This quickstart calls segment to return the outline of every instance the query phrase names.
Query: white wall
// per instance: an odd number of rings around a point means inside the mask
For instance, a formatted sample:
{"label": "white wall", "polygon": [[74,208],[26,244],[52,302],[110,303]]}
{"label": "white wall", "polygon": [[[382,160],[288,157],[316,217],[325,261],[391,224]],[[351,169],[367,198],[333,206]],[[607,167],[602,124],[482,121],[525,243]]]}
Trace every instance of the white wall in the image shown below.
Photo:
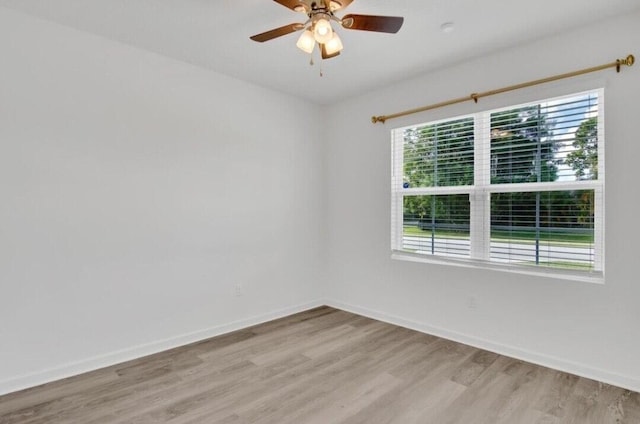
{"label": "white wall", "polygon": [[[0,394],[201,338],[316,305],[326,294],[330,304],[640,390],[640,314],[635,242],[640,239],[634,194],[640,146],[634,133],[640,89],[639,64],[617,75],[612,71],[506,95],[375,125],[369,117],[613,60],[634,51],[640,44],[637,14],[466,63],[345,102],[325,111],[296,99],[162,57],[0,8],[0,343]],[[393,127],[594,87],[606,87],[607,190],[606,197],[606,285],[599,285],[390,260],[390,161],[389,130]],[[332,125],[324,134],[315,118],[324,112]],[[476,297],[477,309],[467,309],[468,296]],[[235,296],[235,284],[243,285],[243,296]]]}
{"label": "white wall", "polygon": [[[322,150],[316,118],[320,109],[302,101],[179,62],[0,8],[0,394],[226,331],[319,304],[321,298],[323,231]],[[243,296],[235,296],[235,284],[242,284]]]}
{"label": "white wall", "polygon": [[[638,163],[640,156],[637,123],[640,112],[640,64],[617,74],[613,70],[481,100],[479,105],[468,103],[374,125],[370,121],[371,116],[391,113],[538,78],[613,61],[630,53],[640,59],[640,16],[638,13],[471,61],[386,88],[332,107],[326,120],[333,124],[327,137],[328,223],[330,229],[328,295],[330,304],[522,358],[640,390],[640,284],[637,271],[640,234],[637,212]],[[605,86],[606,123],[606,284],[600,285],[488,271],[390,260],[390,128],[597,87]],[[469,297],[476,297],[477,309],[467,308]]]}

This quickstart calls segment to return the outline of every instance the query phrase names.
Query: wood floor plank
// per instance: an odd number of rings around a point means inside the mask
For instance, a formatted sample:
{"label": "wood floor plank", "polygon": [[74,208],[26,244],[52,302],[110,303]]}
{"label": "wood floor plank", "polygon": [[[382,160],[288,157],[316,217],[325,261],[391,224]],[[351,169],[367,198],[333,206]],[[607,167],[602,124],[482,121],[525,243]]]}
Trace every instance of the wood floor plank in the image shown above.
{"label": "wood floor plank", "polygon": [[156,423],[189,424],[204,423],[231,424],[406,424],[417,423],[460,424],[640,424],[640,394],[617,387],[557,371],[328,307],[320,307],[297,314],[128,362],[0,397],[0,424],[117,424]]}
{"label": "wood floor plank", "polygon": [[[370,422],[372,416],[376,416],[376,421],[380,423],[407,422],[425,422],[429,416],[435,416],[439,411],[444,409],[466,390],[465,386],[451,381],[450,377],[456,368],[470,356],[458,353],[452,353],[444,347],[450,342],[443,340],[439,340],[429,345],[424,346],[411,357],[407,357],[405,353],[408,349],[404,349],[401,355],[396,356],[397,362],[419,364],[408,367],[394,367],[390,372],[394,375],[403,377],[404,384],[376,400],[349,420],[350,424],[365,424]],[[413,373],[402,374],[413,369]]]}

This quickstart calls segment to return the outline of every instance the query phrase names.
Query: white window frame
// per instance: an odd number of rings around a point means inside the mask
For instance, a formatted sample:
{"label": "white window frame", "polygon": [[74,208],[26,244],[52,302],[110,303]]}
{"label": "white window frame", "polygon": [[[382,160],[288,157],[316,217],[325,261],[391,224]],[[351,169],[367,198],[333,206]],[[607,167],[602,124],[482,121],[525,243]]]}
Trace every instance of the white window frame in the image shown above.
{"label": "white window frame", "polygon": [[[391,134],[392,147],[391,158],[391,243],[393,259],[479,268],[564,279],[598,283],[604,283],[604,198],[605,176],[604,88],[599,88],[490,110],[392,129]],[[598,94],[598,117],[597,121],[598,141],[598,180],[559,181],[532,183],[491,184],[490,157],[491,148],[490,117],[493,113],[586,94],[595,92]],[[533,191],[594,190],[595,211],[594,216],[594,271],[578,271],[555,268],[504,264],[490,260],[490,233],[491,205],[490,198],[492,193]],[[404,159],[404,138],[396,135],[404,132],[404,130],[425,125],[434,125],[470,117],[474,118],[474,184],[462,186],[403,188],[402,184]],[[403,200],[406,195],[446,195],[449,194],[468,194],[470,203],[470,256],[468,260],[435,255],[414,253],[403,250]]]}

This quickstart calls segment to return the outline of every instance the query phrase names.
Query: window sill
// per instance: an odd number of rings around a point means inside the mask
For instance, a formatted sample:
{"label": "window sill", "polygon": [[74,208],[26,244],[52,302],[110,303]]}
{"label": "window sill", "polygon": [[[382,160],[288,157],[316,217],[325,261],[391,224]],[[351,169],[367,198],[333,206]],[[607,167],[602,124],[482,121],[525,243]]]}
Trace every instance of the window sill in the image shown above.
{"label": "window sill", "polygon": [[448,258],[440,256],[435,256],[418,254],[402,251],[392,251],[391,259],[406,261],[459,267],[468,268],[481,269],[518,274],[563,280],[584,282],[595,284],[604,284],[604,276],[602,272],[578,272],[555,269],[538,269],[526,266],[506,265],[491,263],[485,261],[469,259],[470,260]]}

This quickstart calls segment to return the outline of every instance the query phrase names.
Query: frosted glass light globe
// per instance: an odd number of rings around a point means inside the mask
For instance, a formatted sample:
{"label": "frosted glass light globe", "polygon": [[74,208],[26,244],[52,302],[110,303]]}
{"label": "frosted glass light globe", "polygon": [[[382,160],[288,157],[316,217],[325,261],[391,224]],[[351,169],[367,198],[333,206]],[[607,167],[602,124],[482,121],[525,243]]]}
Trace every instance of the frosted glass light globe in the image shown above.
{"label": "frosted glass light globe", "polygon": [[314,37],[317,42],[323,44],[327,42],[331,39],[333,35],[333,31],[330,24],[328,20],[322,18],[315,22],[314,27]]}

